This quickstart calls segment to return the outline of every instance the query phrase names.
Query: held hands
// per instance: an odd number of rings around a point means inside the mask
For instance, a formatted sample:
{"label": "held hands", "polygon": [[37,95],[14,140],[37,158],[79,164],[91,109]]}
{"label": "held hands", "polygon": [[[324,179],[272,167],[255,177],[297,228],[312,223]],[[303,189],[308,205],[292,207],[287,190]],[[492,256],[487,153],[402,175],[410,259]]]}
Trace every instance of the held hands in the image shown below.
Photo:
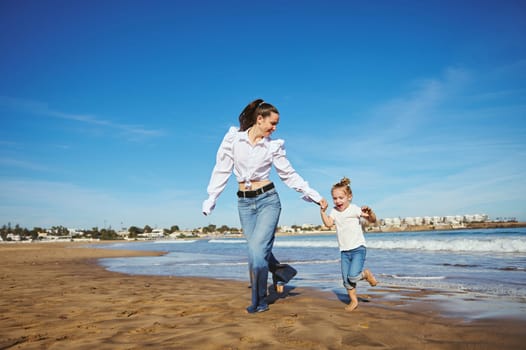
{"label": "held hands", "polygon": [[322,212],[325,212],[328,207],[328,202],[324,199],[326,198],[322,198],[318,204],[320,205],[320,208]]}
{"label": "held hands", "polygon": [[335,224],[334,223],[333,219],[328,216],[325,211],[326,211],[328,207],[328,203],[323,197],[318,204],[320,205],[320,212],[322,221],[325,226],[329,228],[333,226]]}

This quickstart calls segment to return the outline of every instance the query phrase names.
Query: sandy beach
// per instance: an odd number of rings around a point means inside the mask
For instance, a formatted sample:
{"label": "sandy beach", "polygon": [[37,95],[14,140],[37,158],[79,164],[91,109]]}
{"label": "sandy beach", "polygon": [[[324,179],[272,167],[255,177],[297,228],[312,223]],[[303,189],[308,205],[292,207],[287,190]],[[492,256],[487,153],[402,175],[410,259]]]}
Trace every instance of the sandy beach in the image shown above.
{"label": "sandy beach", "polygon": [[403,298],[392,297],[392,291],[378,289],[374,295],[359,295],[363,300],[353,313],[344,312],[345,301],[329,293],[307,288],[294,288],[275,300],[268,312],[252,315],[244,313],[250,298],[248,284],[241,282],[198,278],[157,276],[132,276],[110,272],[97,265],[97,258],[148,255],[157,255],[158,253],[87,248],[80,243],[31,243],[27,244],[0,244],[0,349],[281,349],[511,349],[523,349],[526,342],[526,319],[498,318],[470,319],[444,314],[435,302],[422,296],[437,292],[416,290],[405,293]]}

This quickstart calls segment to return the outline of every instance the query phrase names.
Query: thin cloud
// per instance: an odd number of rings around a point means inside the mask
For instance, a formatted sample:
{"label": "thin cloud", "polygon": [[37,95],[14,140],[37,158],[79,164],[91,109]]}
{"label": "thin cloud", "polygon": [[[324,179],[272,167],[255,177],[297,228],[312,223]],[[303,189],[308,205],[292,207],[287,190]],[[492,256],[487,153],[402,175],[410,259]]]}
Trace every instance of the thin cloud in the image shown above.
{"label": "thin cloud", "polygon": [[[326,149],[332,149],[332,156],[348,158],[350,154],[354,158],[370,159],[374,156],[385,157],[390,157],[394,154],[393,147],[408,144],[409,148],[414,147],[413,143],[424,136],[433,134],[433,130],[440,122],[442,115],[441,110],[453,93],[459,93],[471,78],[467,71],[455,68],[449,68],[444,71],[442,78],[422,79],[413,83],[413,89],[404,95],[392,99],[379,104],[352,121],[356,125],[349,129],[349,135],[339,135],[340,131],[336,131],[336,136],[332,137],[323,134],[321,140],[316,141],[311,138],[292,140],[293,144],[301,145],[301,149],[310,154],[316,155]],[[337,140],[333,146],[331,140]],[[317,145],[324,145],[320,149]],[[403,152],[396,155],[402,156]]]}
{"label": "thin cloud", "polygon": [[195,198],[186,190],[174,190],[157,192],[151,191],[140,193],[118,193],[106,191],[102,189],[85,187],[73,183],[53,181],[37,180],[5,179],[0,182],[0,224],[9,222],[22,224],[27,227],[39,226],[46,227],[57,225],[64,225],[69,227],[86,228],[111,226],[117,230],[124,226],[142,226],[147,225],[167,228],[173,225],[178,225],[182,228],[195,228],[199,222],[204,220],[200,210],[201,198]]}
{"label": "thin cloud", "polygon": [[16,142],[8,140],[0,140],[0,144],[1,146],[10,147],[16,147],[22,145],[18,142]]}
{"label": "thin cloud", "polygon": [[459,213],[472,214],[468,211],[472,208],[486,208],[496,215],[508,216],[523,213],[525,209],[523,205],[510,208],[508,203],[513,202],[521,203],[526,189],[526,184],[523,180],[524,169],[522,165],[516,164],[513,159],[506,159],[500,162],[474,166],[457,172],[445,177],[434,179],[427,179],[428,181],[404,188],[393,182],[397,180],[386,176],[381,182],[392,190],[374,204],[375,208],[382,213],[382,217],[402,216],[451,215]]}
{"label": "thin cloud", "polygon": [[11,168],[19,168],[27,170],[38,171],[49,171],[50,169],[46,166],[37,163],[24,161],[22,160],[10,158],[0,158],[0,166],[3,166]]}
{"label": "thin cloud", "polygon": [[372,121],[370,130],[374,130],[374,134],[375,139],[386,140],[398,140],[412,136],[416,133],[420,133],[427,128],[432,132],[432,128],[435,123],[439,123],[442,117],[441,109],[445,106],[450,98],[461,92],[470,79],[470,75],[467,71],[456,68],[449,68],[444,71],[442,78],[423,79],[414,83],[414,89],[405,96],[399,97],[386,102],[371,110],[365,118]]}
{"label": "thin cloud", "polygon": [[[427,79],[414,84],[415,89],[404,95],[385,102],[365,113],[358,119],[367,121],[366,125],[359,125],[346,137],[341,136],[331,137],[322,134],[323,139],[316,141],[311,138],[307,140],[293,140],[293,145],[300,144],[303,151],[316,156],[320,153],[326,158],[325,149],[332,149],[331,154],[336,159],[347,159],[351,158],[355,161],[390,160],[396,158],[398,162],[404,162],[406,156],[410,162],[413,156],[430,152],[436,154],[441,153],[441,158],[446,158],[447,153],[456,154],[462,150],[480,153],[493,150],[498,151],[508,147],[514,148],[524,146],[523,142],[517,141],[525,131],[518,128],[508,128],[504,125],[492,127],[485,124],[483,120],[511,120],[524,114],[525,109],[524,105],[510,105],[506,103],[497,106],[475,105],[471,103],[464,105],[455,104],[460,100],[468,100],[473,102],[473,96],[478,96],[482,92],[473,93],[491,72],[478,75],[463,69],[455,68],[447,68],[441,78]],[[500,91],[491,91],[491,85],[485,93],[497,95]],[[497,128],[502,128],[501,133],[496,133]],[[510,90],[502,90],[503,95]],[[482,134],[485,141],[480,142]]]}
{"label": "thin cloud", "polygon": [[[474,101],[482,95],[509,97],[517,96],[516,91],[486,83],[488,78],[498,76],[493,72],[478,73],[456,68],[446,70],[440,78],[422,80],[414,84],[414,89],[398,97],[385,102],[365,113],[356,121],[348,135],[338,130],[331,130],[331,134],[321,134],[322,140],[298,139],[291,142],[292,147],[302,149],[299,157],[307,155],[324,160],[324,167],[317,172],[315,179],[309,179],[329,186],[343,175],[350,177],[357,186],[357,204],[366,203],[374,207],[382,217],[468,214],[485,210],[495,216],[523,216],[526,209],[522,203],[526,190],[524,179],[526,156],[523,127],[514,127],[513,121],[524,115],[524,105],[515,103],[511,105],[505,100],[500,104],[488,106],[484,100]],[[521,62],[509,70],[520,71],[524,68]]]}
{"label": "thin cloud", "polygon": [[133,139],[148,137],[156,137],[165,134],[162,130],[144,128],[143,126],[139,125],[118,123],[108,120],[102,119],[96,116],[87,114],[83,114],[67,113],[51,109],[47,104],[30,100],[20,99],[4,96],[0,96],[0,105],[18,111],[34,115],[38,115],[45,116],[72,121],[104,128],[116,130],[120,131]]}

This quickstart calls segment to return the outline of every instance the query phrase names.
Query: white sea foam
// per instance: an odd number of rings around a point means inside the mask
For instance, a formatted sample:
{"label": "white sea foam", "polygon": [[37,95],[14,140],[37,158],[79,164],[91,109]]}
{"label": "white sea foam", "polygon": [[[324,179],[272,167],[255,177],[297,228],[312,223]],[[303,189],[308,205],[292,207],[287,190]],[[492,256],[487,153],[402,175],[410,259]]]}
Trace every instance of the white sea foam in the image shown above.
{"label": "white sea foam", "polygon": [[235,266],[246,265],[249,263],[245,262],[219,262],[215,261],[217,262],[212,262],[192,263],[183,263],[180,265],[191,266],[215,266],[213,267],[220,266]]}
{"label": "white sea foam", "polygon": [[242,244],[246,243],[246,240],[232,239],[213,239],[209,240],[209,243],[230,244]]}
{"label": "white sea foam", "polygon": [[[367,247],[377,249],[399,249],[410,250],[433,251],[473,252],[512,253],[526,253],[526,238],[496,238],[492,239],[484,238],[464,238],[460,239],[407,239],[387,240],[367,239]],[[287,248],[338,248],[338,244],[335,238],[323,240],[279,240],[274,243],[274,247]],[[233,244],[245,244],[247,240],[221,239],[212,239],[208,243]]]}
{"label": "white sea foam", "polygon": [[197,241],[195,240],[178,240],[172,239],[174,240],[156,240],[152,242],[155,244],[176,244],[193,243]]}
{"label": "white sea foam", "polygon": [[301,247],[310,248],[327,248],[338,247],[338,242],[334,239],[329,240],[323,240],[311,241],[307,240],[301,241],[278,241],[274,243],[274,247],[297,248],[303,248]]}
{"label": "white sea foam", "polygon": [[[338,247],[337,241],[333,239],[329,240],[325,240],[313,241],[306,240],[302,241],[277,241],[274,243],[274,247],[291,248],[303,248],[301,247],[310,248],[327,248]],[[244,244],[248,241],[244,240],[234,239],[211,239],[208,243],[229,244]]]}
{"label": "white sea foam", "polygon": [[485,252],[500,253],[522,253],[526,252],[526,239],[516,238],[475,239],[466,238],[460,239],[441,240],[437,239],[433,240],[418,239],[392,240],[370,240],[367,245],[371,248],[382,249],[405,249],[410,250],[441,251]]}
{"label": "white sea foam", "polygon": [[394,279],[413,280],[442,280],[446,278],[446,276],[400,276],[395,274],[393,275],[384,275],[384,276],[393,278]]}
{"label": "white sea foam", "polygon": [[330,264],[339,264],[341,260],[337,259],[330,259],[328,260],[316,260],[298,261],[294,261],[284,262],[293,265],[311,265]]}
{"label": "white sea foam", "polygon": [[[441,239],[410,239],[382,240],[370,239],[366,241],[369,248],[382,249],[398,249],[411,250],[434,251],[482,252],[503,253],[526,253],[526,238],[503,238],[487,239],[464,238],[460,239],[451,239],[447,240]],[[289,248],[337,248],[338,244],[336,240],[332,238],[326,240],[278,241],[273,245],[276,247]]]}

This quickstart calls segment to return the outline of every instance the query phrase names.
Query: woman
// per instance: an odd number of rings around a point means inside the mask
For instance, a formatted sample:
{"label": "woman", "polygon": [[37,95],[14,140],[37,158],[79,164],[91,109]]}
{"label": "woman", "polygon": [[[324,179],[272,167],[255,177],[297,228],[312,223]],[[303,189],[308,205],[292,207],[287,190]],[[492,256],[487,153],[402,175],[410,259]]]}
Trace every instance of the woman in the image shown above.
{"label": "woman", "polygon": [[286,156],[283,140],[271,140],[270,135],[276,130],[279,120],[279,111],[272,105],[259,98],[248,104],[239,116],[240,128],[231,127],[225,136],[218,150],[215,164],[207,190],[209,196],[203,203],[202,212],[208,216],[214,208],[217,199],[224,189],[233,170],[238,183],[238,210],[242,228],[248,244],[248,258],[252,293],[251,304],[247,309],[247,313],[263,312],[269,309],[268,304],[265,299],[269,269],[269,262],[273,263],[272,248],[281,209],[279,196],[269,178],[271,167],[274,166],[281,180],[288,186],[303,194],[305,200],[323,205],[327,203],[318,192],[310,188],[308,184],[292,167]]}

